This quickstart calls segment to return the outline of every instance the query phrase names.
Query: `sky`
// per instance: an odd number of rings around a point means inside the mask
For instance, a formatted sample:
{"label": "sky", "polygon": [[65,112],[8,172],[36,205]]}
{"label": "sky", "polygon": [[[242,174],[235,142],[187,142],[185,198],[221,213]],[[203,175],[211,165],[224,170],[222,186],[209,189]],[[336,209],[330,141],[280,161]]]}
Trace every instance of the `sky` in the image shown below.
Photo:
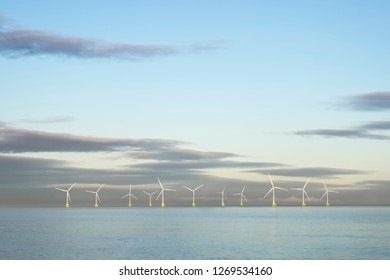
{"label": "sky", "polygon": [[[84,190],[95,190],[104,183],[100,196],[103,206],[126,206],[126,201],[120,198],[132,183],[136,206],[145,206],[149,198],[142,192],[159,190],[157,176],[165,186],[177,190],[166,194],[166,206],[191,205],[193,194],[181,186],[205,185],[197,193],[198,205],[218,205],[222,189],[226,186],[226,205],[239,205],[239,196],[232,195],[246,186],[247,205],[270,205],[271,197],[263,198],[270,188],[269,173],[276,186],[288,189],[301,187],[311,178],[306,190],[311,199],[307,204],[323,206],[324,181],[329,188],[339,192],[329,195],[333,205],[390,205],[390,16],[390,3],[386,1],[162,1],[6,1],[0,0],[0,206],[64,206],[66,195],[54,188],[66,188],[77,182],[71,191],[72,205],[77,206],[92,206],[95,198]],[[300,191],[277,191],[278,205],[300,205]]]}

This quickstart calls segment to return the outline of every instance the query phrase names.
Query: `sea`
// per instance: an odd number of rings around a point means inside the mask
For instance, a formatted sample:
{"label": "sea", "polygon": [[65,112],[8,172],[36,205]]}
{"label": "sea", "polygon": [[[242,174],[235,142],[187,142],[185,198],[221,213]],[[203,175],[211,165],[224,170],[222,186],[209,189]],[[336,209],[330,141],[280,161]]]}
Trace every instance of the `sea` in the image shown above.
{"label": "sea", "polygon": [[274,208],[270,207],[139,207],[123,208],[117,207],[85,208],[81,207],[65,208],[0,208],[0,259],[5,260],[188,260],[357,260],[362,259],[369,260],[390,259],[390,207],[367,207],[338,206],[322,207],[317,206],[307,207],[278,206]]}

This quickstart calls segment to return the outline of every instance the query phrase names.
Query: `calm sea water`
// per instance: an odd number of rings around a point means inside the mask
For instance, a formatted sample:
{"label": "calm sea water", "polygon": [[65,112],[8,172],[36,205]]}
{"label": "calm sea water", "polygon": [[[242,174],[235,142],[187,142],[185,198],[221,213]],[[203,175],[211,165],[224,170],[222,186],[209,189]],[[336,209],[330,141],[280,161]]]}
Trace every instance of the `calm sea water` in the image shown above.
{"label": "calm sea water", "polygon": [[20,209],[0,208],[0,259],[192,259],[370,259],[390,259],[390,207],[252,207],[230,207],[222,208],[204,207],[190,208],[169,207],[163,208],[26,208]]}

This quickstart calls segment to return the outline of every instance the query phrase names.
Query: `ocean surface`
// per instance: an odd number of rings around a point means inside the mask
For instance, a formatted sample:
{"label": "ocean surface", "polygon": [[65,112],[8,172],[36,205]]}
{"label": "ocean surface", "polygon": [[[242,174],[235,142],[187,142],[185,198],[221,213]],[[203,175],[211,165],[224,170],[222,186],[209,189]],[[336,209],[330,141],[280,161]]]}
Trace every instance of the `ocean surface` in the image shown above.
{"label": "ocean surface", "polygon": [[216,207],[118,208],[0,208],[0,259],[28,260],[33,259],[60,259],[64,260],[95,259],[113,260],[124,259],[152,260],[157,259],[194,259],[198,260],[221,259],[240,259],[244,260],[265,259],[329,259],[333,260],[348,259],[390,259],[390,207],[295,207],[279,206],[275,208],[267,207]]}

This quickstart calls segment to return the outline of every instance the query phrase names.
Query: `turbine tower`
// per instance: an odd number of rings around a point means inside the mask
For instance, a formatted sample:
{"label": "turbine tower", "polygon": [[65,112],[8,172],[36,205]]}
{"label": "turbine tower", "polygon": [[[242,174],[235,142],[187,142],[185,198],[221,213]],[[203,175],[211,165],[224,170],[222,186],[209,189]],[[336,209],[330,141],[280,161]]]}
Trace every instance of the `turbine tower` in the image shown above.
{"label": "turbine tower", "polygon": [[195,199],[195,194],[196,190],[197,190],[203,186],[203,184],[200,185],[194,189],[192,189],[186,186],[182,186],[185,188],[190,191],[192,191],[193,195],[192,203],[192,207],[195,207],[196,206]]}
{"label": "turbine tower", "polygon": [[224,207],[225,205],[224,197],[225,193],[225,191],[226,187],[225,186],[222,192],[218,192],[221,193],[221,206]]}
{"label": "turbine tower", "polygon": [[276,206],[275,193],[275,189],[278,189],[287,191],[287,189],[282,188],[274,186],[270,173],[269,175],[268,173],[269,177],[272,187],[269,191],[264,197],[265,199],[268,195],[268,194],[272,192],[272,198],[273,196],[272,202],[272,206],[274,207]]}
{"label": "turbine tower", "polygon": [[156,193],[157,191],[152,192],[154,193],[149,193],[145,191],[142,191],[149,196],[149,205],[147,206],[152,207],[152,195]]}
{"label": "turbine tower", "polygon": [[92,191],[86,190],[86,192],[95,194],[95,206],[96,208],[99,207],[99,203],[101,203],[100,198],[98,194],[98,193],[101,189],[103,186],[102,184],[96,192]]}
{"label": "turbine tower", "polygon": [[306,191],[305,192],[305,187],[306,187],[310,180],[310,177],[305,184],[303,188],[291,188],[291,190],[298,190],[302,191],[302,201],[301,205],[303,208],[306,204],[305,203],[305,194],[306,196],[310,201],[310,199]]}
{"label": "turbine tower", "polygon": [[244,191],[246,187],[247,186],[244,186],[241,192],[242,193],[236,193],[232,195],[240,195],[240,206],[241,206],[245,205],[243,203],[243,198],[246,202],[247,200],[243,193],[244,193]]}
{"label": "turbine tower", "polygon": [[159,184],[161,188],[161,191],[156,199],[156,200],[161,196],[162,199],[161,203],[161,207],[165,207],[165,203],[164,196],[165,191],[177,191],[173,189],[164,188],[159,178],[157,177]]}
{"label": "turbine tower", "polygon": [[69,191],[77,184],[75,183],[72,185],[66,190],[65,189],[57,188],[56,189],[61,191],[66,192],[66,202],[65,207],[68,208],[70,207],[71,201]]}
{"label": "turbine tower", "polygon": [[129,207],[133,206],[132,205],[131,200],[132,196],[135,200],[136,199],[138,198],[136,197],[132,194],[131,193],[132,185],[130,185],[129,189],[129,193],[121,197],[122,198],[129,196],[127,197],[129,197],[128,206]]}
{"label": "turbine tower", "polygon": [[327,188],[325,182],[323,182],[323,184],[325,188],[325,192],[323,196],[321,197],[321,201],[326,195],[326,206],[330,206],[329,199],[329,192],[335,193],[339,193],[337,191],[331,190]]}

